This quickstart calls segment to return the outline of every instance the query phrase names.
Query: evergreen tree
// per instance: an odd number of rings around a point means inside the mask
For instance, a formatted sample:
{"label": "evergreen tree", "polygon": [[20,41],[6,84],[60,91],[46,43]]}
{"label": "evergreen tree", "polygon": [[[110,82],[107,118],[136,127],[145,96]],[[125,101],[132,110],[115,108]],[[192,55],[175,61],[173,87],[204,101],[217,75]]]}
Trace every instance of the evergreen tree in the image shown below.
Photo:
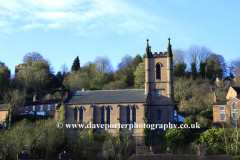
{"label": "evergreen tree", "polygon": [[78,71],[80,68],[80,64],[78,55],[75,59],[71,68],[72,71]]}
{"label": "evergreen tree", "polygon": [[198,74],[201,78],[204,78],[205,76],[205,71],[206,63],[200,62],[200,66]]}
{"label": "evergreen tree", "polygon": [[178,63],[175,67],[174,65],[173,74],[173,75],[177,77],[183,77],[185,74],[186,65],[183,61],[182,63]]}
{"label": "evergreen tree", "polygon": [[196,63],[192,62],[194,63],[191,63],[191,70],[192,78],[195,80],[197,76]]}

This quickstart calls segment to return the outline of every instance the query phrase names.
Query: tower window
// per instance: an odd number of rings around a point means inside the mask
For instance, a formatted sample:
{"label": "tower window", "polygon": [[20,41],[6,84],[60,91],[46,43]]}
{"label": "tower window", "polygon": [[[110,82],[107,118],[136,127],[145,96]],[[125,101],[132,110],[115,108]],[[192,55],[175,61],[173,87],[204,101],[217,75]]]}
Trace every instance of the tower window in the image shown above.
{"label": "tower window", "polygon": [[110,107],[108,107],[107,110],[107,124],[111,125],[110,124]]}
{"label": "tower window", "polygon": [[104,124],[104,107],[102,107],[101,116],[101,124]]}
{"label": "tower window", "polygon": [[159,109],[157,112],[158,116],[158,120],[161,120],[161,111]]}
{"label": "tower window", "polygon": [[156,79],[160,79],[160,65],[159,62],[156,66]]}

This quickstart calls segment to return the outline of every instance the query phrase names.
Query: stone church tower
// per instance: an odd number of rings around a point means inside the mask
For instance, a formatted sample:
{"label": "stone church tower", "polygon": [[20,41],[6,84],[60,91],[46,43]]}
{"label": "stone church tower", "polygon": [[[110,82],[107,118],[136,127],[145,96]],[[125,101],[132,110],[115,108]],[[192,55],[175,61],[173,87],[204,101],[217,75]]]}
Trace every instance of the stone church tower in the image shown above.
{"label": "stone church tower", "polygon": [[148,42],[149,40],[147,39],[146,53],[145,68],[145,93],[147,96],[147,100],[146,104],[148,107],[147,115],[148,121],[148,123],[153,124],[165,124],[169,122],[173,123],[174,121],[174,112],[173,114],[174,106],[174,100],[173,77],[173,68],[172,51],[170,41],[170,37],[169,39],[167,51],[168,52],[154,52],[154,55],[151,51],[151,46],[149,46]]}

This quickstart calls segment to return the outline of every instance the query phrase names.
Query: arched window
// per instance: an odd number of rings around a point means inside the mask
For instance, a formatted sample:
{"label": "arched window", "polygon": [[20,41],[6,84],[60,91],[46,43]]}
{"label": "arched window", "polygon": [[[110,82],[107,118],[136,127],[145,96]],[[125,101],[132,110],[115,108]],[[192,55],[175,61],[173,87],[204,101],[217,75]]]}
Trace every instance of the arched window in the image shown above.
{"label": "arched window", "polygon": [[79,114],[80,118],[79,116],[80,122],[81,124],[83,120],[83,108],[81,106],[80,111],[80,116]]}
{"label": "arched window", "polygon": [[233,110],[237,110],[237,103],[235,102],[232,103]]}
{"label": "arched window", "polygon": [[137,107],[133,106],[132,111],[132,121],[133,125],[135,121],[136,123],[136,108]]}
{"label": "arched window", "polygon": [[130,124],[130,107],[127,107],[127,124]]}
{"label": "arched window", "polygon": [[104,107],[102,107],[101,116],[101,124],[104,124]]}
{"label": "arched window", "polygon": [[110,107],[108,107],[107,110],[107,124],[111,125],[110,124]]}
{"label": "arched window", "polygon": [[156,79],[160,79],[160,65],[159,62],[156,66]]}
{"label": "arched window", "polygon": [[157,112],[158,116],[158,120],[161,120],[161,111],[159,109]]}
{"label": "arched window", "polygon": [[77,121],[77,108],[75,108],[74,111],[74,120]]}

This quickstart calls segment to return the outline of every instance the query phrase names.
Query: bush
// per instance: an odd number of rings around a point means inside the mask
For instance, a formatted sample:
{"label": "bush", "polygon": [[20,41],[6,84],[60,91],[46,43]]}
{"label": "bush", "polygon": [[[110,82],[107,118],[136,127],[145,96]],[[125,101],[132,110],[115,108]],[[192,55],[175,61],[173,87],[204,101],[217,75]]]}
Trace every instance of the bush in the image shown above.
{"label": "bush", "polygon": [[185,124],[191,125],[189,124],[195,124],[196,122],[195,118],[191,115],[191,116],[185,118],[183,122]]}

